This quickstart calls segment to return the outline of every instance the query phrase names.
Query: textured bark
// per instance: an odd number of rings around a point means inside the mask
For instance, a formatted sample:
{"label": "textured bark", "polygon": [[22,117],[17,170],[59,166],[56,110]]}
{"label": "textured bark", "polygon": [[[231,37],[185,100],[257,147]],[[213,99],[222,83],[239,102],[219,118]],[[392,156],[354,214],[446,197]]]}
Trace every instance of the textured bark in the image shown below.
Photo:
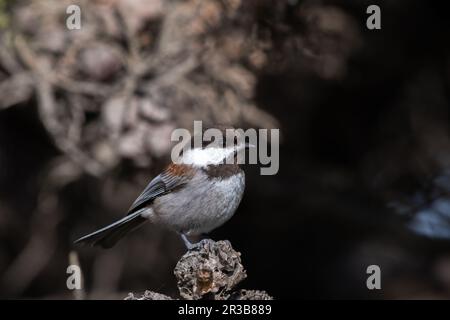
{"label": "textured bark", "polygon": [[173,300],[172,298],[163,294],[157,293],[152,291],[146,290],[143,294],[131,293],[129,293],[127,297],[124,298],[124,300]]}
{"label": "textured bark", "polygon": [[[264,291],[256,290],[235,290],[236,286],[248,276],[241,261],[241,254],[233,249],[229,241],[220,241],[216,242],[209,239],[200,241],[199,245],[185,253],[178,262],[174,270],[181,299],[190,300],[208,299],[211,300],[269,300],[274,299]],[[124,299],[129,300],[169,300],[173,298],[151,291],[147,291],[141,295],[131,293]]]}

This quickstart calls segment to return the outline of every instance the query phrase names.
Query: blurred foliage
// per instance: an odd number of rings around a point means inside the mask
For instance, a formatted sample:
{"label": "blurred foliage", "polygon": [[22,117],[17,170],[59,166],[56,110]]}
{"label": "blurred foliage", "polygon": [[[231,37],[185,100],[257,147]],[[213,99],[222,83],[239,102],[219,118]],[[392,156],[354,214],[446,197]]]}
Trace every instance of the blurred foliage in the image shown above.
{"label": "blurred foliage", "polygon": [[14,0],[0,0],[0,29],[2,29],[7,28],[10,22],[10,16],[9,7],[16,1]]}

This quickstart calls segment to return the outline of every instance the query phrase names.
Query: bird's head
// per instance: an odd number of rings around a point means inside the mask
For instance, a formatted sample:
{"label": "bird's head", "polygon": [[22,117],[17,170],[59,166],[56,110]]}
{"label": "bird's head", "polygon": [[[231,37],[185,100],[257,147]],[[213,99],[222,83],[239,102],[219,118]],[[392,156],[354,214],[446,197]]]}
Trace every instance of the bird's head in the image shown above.
{"label": "bird's head", "polygon": [[197,141],[201,143],[195,144],[196,136],[192,137],[191,146],[182,156],[182,163],[198,167],[202,167],[214,165],[237,164],[237,157],[239,153],[248,148],[254,147],[254,145],[246,142],[244,136],[237,130],[232,127],[226,126],[217,126],[213,127],[209,127],[203,130],[201,138],[197,137]]}

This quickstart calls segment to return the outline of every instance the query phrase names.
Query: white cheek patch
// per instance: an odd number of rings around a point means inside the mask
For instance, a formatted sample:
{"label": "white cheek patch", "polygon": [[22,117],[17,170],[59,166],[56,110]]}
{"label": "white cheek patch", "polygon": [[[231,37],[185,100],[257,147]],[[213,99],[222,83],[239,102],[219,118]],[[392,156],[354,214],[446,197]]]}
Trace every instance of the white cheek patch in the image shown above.
{"label": "white cheek patch", "polygon": [[201,166],[222,164],[228,157],[234,153],[235,149],[234,147],[223,148],[211,147],[203,149],[198,148],[189,150],[184,154],[182,159],[182,163],[197,166]]}

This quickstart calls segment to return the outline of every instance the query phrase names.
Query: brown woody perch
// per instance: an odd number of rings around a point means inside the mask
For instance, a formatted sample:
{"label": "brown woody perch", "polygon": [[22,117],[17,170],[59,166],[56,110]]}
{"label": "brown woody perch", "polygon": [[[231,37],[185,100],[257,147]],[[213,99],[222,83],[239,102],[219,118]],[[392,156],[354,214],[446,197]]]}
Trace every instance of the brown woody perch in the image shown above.
{"label": "brown woody perch", "polygon": [[[239,283],[247,277],[245,270],[241,262],[240,253],[234,250],[229,241],[215,241],[208,239],[202,241],[200,245],[184,254],[178,262],[174,270],[181,299],[190,300],[208,299],[213,300],[270,300],[274,299],[264,291],[256,290],[234,289]],[[129,293],[125,300],[171,300],[175,298],[158,293],[146,290],[144,294]]]}

